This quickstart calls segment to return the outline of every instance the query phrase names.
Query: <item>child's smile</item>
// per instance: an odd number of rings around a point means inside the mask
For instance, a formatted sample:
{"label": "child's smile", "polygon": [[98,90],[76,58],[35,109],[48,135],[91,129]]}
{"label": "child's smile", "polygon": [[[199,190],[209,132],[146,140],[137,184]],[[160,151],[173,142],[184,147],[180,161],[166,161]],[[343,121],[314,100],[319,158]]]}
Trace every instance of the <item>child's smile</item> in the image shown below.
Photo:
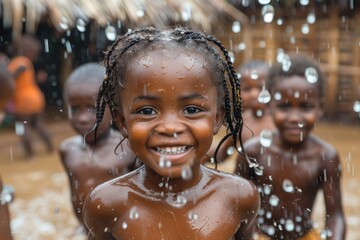
{"label": "child's smile", "polygon": [[[171,49],[166,49],[159,53],[145,53],[133,60],[130,64],[125,75],[124,84],[125,91],[120,94],[120,101],[123,110],[122,119],[118,119],[122,129],[127,132],[130,144],[134,152],[147,166],[151,166],[159,175],[168,177],[179,178],[183,168],[193,166],[208,150],[212,141],[212,135],[216,133],[222,122],[222,114],[213,106],[217,106],[217,92],[210,75],[210,71],[206,66],[203,57],[196,53],[185,53],[181,54]],[[148,59],[147,64],[142,64],[144,58]]]}

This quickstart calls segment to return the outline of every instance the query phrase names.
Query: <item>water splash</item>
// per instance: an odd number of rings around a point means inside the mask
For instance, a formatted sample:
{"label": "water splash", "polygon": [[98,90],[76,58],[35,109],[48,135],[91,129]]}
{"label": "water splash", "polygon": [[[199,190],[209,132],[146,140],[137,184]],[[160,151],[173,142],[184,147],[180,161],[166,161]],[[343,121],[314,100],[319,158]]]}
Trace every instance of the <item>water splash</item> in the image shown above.
{"label": "water splash", "polygon": [[78,18],[80,19],[77,19],[76,23],[76,27],[79,32],[85,32],[86,30],[86,24],[85,20],[81,19],[83,18]]}
{"label": "water splash", "polygon": [[136,206],[135,206],[131,208],[129,215],[130,219],[135,220],[139,218],[139,214],[137,210]]}

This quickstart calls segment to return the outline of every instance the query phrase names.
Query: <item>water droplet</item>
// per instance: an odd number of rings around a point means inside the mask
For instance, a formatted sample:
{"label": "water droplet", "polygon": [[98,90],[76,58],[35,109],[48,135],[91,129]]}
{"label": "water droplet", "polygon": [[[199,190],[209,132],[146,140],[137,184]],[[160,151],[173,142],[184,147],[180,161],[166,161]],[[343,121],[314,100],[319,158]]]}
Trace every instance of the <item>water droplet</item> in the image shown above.
{"label": "water droplet", "polygon": [[253,70],[252,72],[251,70],[250,77],[252,80],[257,80],[259,77],[259,75],[257,71],[256,70]]}
{"label": "water droplet", "polygon": [[257,101],[258,99],[258,102],[265,104],[269,102],[270,102],[271,98],[271,96],[268,90],[264,87],[263,86],[262,90],[259,95]]}
{"label": "water droplet", "polygon": [[290,232],[290,231],[294,231],[295,227],[294,223],[291,219],[287,219],[285,223],[285,229]]}
{"label": "water droplet", "polygon": [[230,58],[231,63],[234,63],[235,61],[235,56],[233,52],[229,51],[228,54]]}
{"label": "water droplet", "polygon": [[171,161],[166,158],[166,156],[162,155],[160,157],[159,164],[160,168],[164,168],[167,167],[165,168],[171,167]]}
{"label": "water droplet", "polygon": [[122,223],[122,228],[125,229],[128,227],[128,224],[125,222]]}
{"label": "water droplet", "polygon": [[68,21],[65,17],[61,17],[61,20],[59,24],[60,28],[64,30],[68,30],[69,26],[68,25]]}
{"label": "water droplet", "polygon": [[45,39],[44,40],[44,51],[47,53],[49,53],[49,43],[47,38]]}
{"label": "water droplet", "polygon": [[273,236],[275,233],[275,228],[273,226],[269,226],[267,229],[267,233],[269,236]]}
{"label": "water droplet", "polygon": [[320,235],[321,239],[328,239],[328,237],[332,237],[332,235],[333,235],[331,230],[327,229],[325,229],[321,231]]}
{"label": "water droplet", "polygon": [[309,0],[300,0],[299,3],[304,6],[307,6],[309,4]]}
{"label": "water droplet", "polygon": [[16,121],[15,124],[15,131],[16,135],[20,136],[23,135],[24,135],[25,129],[24,123],[19,121]]}
{"label": "water droplet", "polygon": [[242,42],[237,45],[239,46],[237,46],[239,51],[242,51],[246,49],[246,44],[243,42]]}
{"label": "water droplet", "polygon": [[307,17],[307,22],[310,24],[314,24],[316,21],[316,17],[315,13],[311,12],[313,13],[309,13]]}
{"label": "water droplet", "polygon": [[316,69],[312,67],[308,67],[305,71],[304,73],[306,80],[310,83],[316,83],[318,80],[318,73]]}
{"label": "water droplet", "polygon": [[268,0],[258,0],[259,4],[265,5],[270,3],[272,1]]}
{"label": "water droplet", "polygon": [[236,21],[234,21],[232,25],[232,31],[235,33],[239,33],[241,30],[241,26],[240,22]]}
{"label": "water droplet", "polygon": [[79,18],[80,19],[77,19],[76,23],[76,27],[79,32],[85,32],[86,30],[86,23],[83,19]]}
{"label": "water droplet", "polygon": [[271,195],[269,199],[269,204],[274,207],[278,205],[279,201],[279,200],[278,196],[274,195]]}
{"label": "water droplet", "polygon": [[283,26],[283,19],[279,18],[278,20],[277,18],[277,25],[281,26],[282,24]]}
{"label": "water droplet", "polygon": [[257,109],[255,114],[256,114],[257,117],[262,117],[264,115],[264,111],[261,109]]}
{"label": "water droplet", "polygon": [[140,9],[139,11],[138,9],[136,13],[137,17],[142,18],[145,14],[144,10]]}
{"label": "water droplet", "polygon": [[360,101],[355,101],[353,105],[353,111],[357,113],[360,113]]}
{"label": "water droplet", "polygon": [[296,216],[295,219],[296,222],[301,222],[302,221],[302,217],[300,216]]}
{"label": "water droplet", "polygon": [[301,32],[305,35],[309,34],[310,30],[310,28],[308,24],[306,23],[304,24],[303,24],[301,28]]}
{"label": "water droplet", "polygon": [[275,15],[275,11],[273,6],[271,5],[266,5],[262,7],[262,13],[261,11],[263,18],[264,22],[267,23],[271,23],[273,20]]}
{"label": "water droplet", "polygon": [[182,3],[181,17],[184,22],[186,22],[190,20],[191,18],[191,5],[188,3],[184,3],[183,5]]}
{"label": "water droplet", "polygon": [[291,61],[289,56],[285,54],[284,54],[281,62],[282,68],[283,71],[285,72],[289,71],[289,70],[291,66]]}
{"label": "water droplet", "polygon": [[298,124],[299,128],[303,128],[304,126],[304,122],[298,122]]}
{"label": "water droplet", "polygon": [[195,213],[190,211],[188,215],[189,220],[194,221],[192,220],[197,220],[198,219],[198,215]]}
{"label": "water droplet", "polygon": [[182,178],[182,179],[186,180],[190,180],[192,177],[192,168],[191,170],[190,166],[187,165],[183,167],[182,170],[181,174]]}
{"label": "water droplet", "polygon": [[279,101],[280,99],[281,101],[282,96],[280,92],[275,92],[274,95],[274,99]]}
{"label": "water droplet", "polygon": [[234,154],[235,152],[235,148],[233,146],[229,146],[231,147],[228,147],[226,152],[228,156],[230,156]]}
{"label": "water droplet", "polygon": [[263,188],[263,191],[265,195],[269,195],[271,192],[271,185],[269,185],[265,184]]}
{"label": "water droplet", "polygon": [[136,207],[134,205],[130,211],[129,215],[130,219],[134,220],[139,218],[139,214]]}
{"label": "water droplet", "polygon": [[104,230],[104,232],[108,232],[109,228],[107,227],[105,227]]}
{"label": "water droplet", "polygon": [[288,179],[284,179],[283,184],[282,182],[282,187],[284,191],[290,193],[294,192],[294,187],[292,182]]}
{"label": "water droplet", "polygon": [[260,132],[260,144],[264,147],[269,147],[271,145],[272,141],[272,131],[264,129]]}
{"label": "water droplet", "polygon": [[294,94],[294,98],[298,98],[296,99],[300,98],[300,92],[299,91],[295,91]]}
{"label": "water droplet", "polygon": [[271,219],[272,217],[272,212],[271,211],[267,211],[265,215],[265,216],[267,219]]}
{"label": "water droplet", "polygon": [[187,203],[187,199],[183,196],[181,195],[177,195],[176,202],[175,204],[177,204],[174,206],[179,208],[182,207]]}
{"label": "water droplet", "polygon": [[106,38],[110,41],[115,41],[117,33],[116,32],[116,31],[115,27],[114,27],[110,25],[105,28],[105,32]]}

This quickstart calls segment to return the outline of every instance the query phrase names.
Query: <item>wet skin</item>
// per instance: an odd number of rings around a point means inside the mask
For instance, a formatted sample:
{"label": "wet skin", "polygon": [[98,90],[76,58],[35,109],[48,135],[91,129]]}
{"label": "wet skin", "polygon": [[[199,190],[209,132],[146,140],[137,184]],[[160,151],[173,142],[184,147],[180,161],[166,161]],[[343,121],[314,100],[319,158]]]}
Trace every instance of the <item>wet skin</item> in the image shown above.
{"label": "wet skin", "polygon": [[62,163],[68,175],[70,185],[72,206],[79,221],[83,224],[82,213],[83,204],[88,193],[98,185],[104,182],[127,173],[132,170],[135,157],[129,149],[126,140],[117,149],[118,156],[113,152],[122,138],[121,134],[117,131],[110,129],[110,114],[107,108],[104,118],[97,132],[96,146],[94,140],[94,131],[86,135],[86,147],[84,144],[84,135],[92,129],[95,123],[95,110],[94,105],[99,85],[92,83],[84,84],[74,83],[74,85],[68,86],[66,97],[69,105],[70,121],[74,129],[79,135],[67,139],[62,142],[60,148],[60,155]]}
{"label": "wet skin", "polygon": [[[275,84],[273,94],[281,95],[281,99],[275,98],[271,103],[272,115],[277,128],[273,134],[273,138],[270,147],[262,147],[259,137],[249,140],[245,145],[245,149],[249,156],[257,159],[260,165],[264,167],[264,172],[262,176],[255,175],[247,168],[243,158],[239,157],[236,171],[242,176],[252,179],[257,186],[261,196],[261,207],[259,212],[258,221],[260,225],[259,231],[266,233],[273,239],[295,239],[305,235],[312,228],[311,215],[316,195],[319,190],[323,191],[326,209],[326,215],[325,226],[330,229],[334,239],[345,239],[345,225],[342,207],[340,183],[341,169],[338,153],[335,148],[312,134],[311,132],[321,111],[318,89],[315,85],[310,84],[303,77],[293,76],[282,80],[280,84]],[[273,227],[275,222],[278,227]]]}
{"label": "wet skin", "polygon": [[[84,221],[96,239],[224,239],[251,239],[252,223],[258,208],[259,197],[254,186],[246,180],[233,175],[218,172],[200,165],[200,160],[209,149],[213,136],[222,124],[223,112],[218,106],[216,90],[211,78],[211,74],[203,57],[198,52],[182,49],[165,48],[155,52],[140,53],[130,64],[125,75],[124,90],[120,92],[121,114],[117,117],[116,122],[124,135],[127,135],[132,150],[145,165],[134,172],[101,185],[92,192],[84,205]],[[184,171],[192,174],[183,178]]]}

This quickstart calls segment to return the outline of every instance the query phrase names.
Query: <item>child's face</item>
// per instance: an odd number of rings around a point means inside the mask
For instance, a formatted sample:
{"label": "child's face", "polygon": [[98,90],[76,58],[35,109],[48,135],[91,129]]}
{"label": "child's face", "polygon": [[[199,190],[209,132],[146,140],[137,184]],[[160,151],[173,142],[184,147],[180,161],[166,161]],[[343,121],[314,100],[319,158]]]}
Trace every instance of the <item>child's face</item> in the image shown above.
{"label": "child's face", "polygon": [[290,144],[298,144],[305,140],[310,132],[313,128],[317,119],[318,115],[321,111],[320,106],[320,101],[319,92],[317,86],[306,81],[305,77],[295,76],[284,78],[284,79],[275,83],[272,94],[271,109],[274,122],[279,131],[280,136],[282,140]]}
{"label": "child's face", "polygon": [[[67,88],[68,111],[69,118],[74,129],[77,133],[83,136],[91,130],[94,126],[96,122],[96,114],[95,105],[98,88],[97,84],[85,84],[75,83]],[[111,116],[109,111],[106,107],[104,117],[97,131],[97,136],[101,137],[103,133],[107,132],[110,127],[110,120]],[[86,142],[94,142],[94,131],[86,135]]]}
{"label": "child's face", "polygon": [[241,75],[241,96],[244,108],[247,109],[264,109],[265,107],[266,106],[258,101],[258,97],[264,85],[265,72],[264,71],[253,69],[255,70],[248,70],[244,71]]}
{"label": "child's face", "polygon": [[127,134],[131,149],[145,164],[160,175],[165,177],[180,178],[183,170],[191,168],[195,164],[200,164],[200,160],[211,146],[213,136],[221,126],[223,115],[219,110],[217,102],[217,91],[212,81],[210,72],[206,62],[200,53],[180,51],[176,49],[167,49],[156,52],[142,53],[136,59],[132,60],[125,75],[124,90],[120,92],[121,115],[117,122],[123,134]]}

